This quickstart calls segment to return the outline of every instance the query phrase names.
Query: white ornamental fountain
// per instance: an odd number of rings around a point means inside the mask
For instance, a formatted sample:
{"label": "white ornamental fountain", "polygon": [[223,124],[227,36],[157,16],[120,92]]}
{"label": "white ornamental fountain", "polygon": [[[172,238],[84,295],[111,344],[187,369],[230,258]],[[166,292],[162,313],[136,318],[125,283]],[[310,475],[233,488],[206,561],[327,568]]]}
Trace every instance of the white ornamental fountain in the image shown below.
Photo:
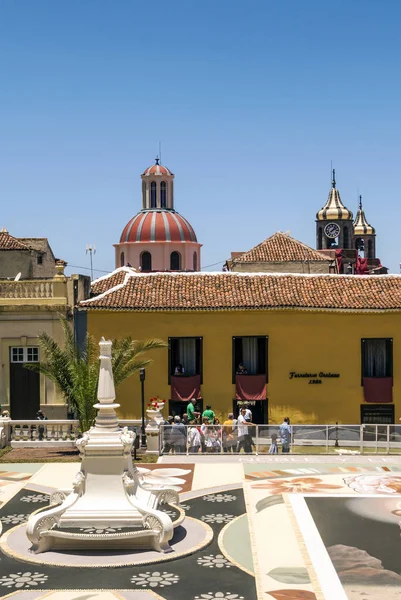
{"label": "white ornamental fountain", "polygon": [[[185,515],[180,506],[181,518],[173,522],[167,514],[158,509],[163,504],[177,506],[180,501],[175,486],[150,483],[133,464],[131,454],[135,433],[119,427],[116,412],[119,404],[114,403],[115,393],[111,361],[112,342],[103,339],[100,343],[100,372],[98,390],[98,404],[94,404],[98,412],[94,426],[79,439],[76,443],[82,458],[81,468],[75,478],[71,492],[57,491],[51,496],[51,506],[35,512],[28,520],[26,533],[33,546],[32,550],[37,553],[53,549],[69,549],[77,551],[84,549],[151,549],[163,552],[170,551],[169,542],[173,536],[173,528],[179,526]],[[176,478],[174,483],[185,483]]]}

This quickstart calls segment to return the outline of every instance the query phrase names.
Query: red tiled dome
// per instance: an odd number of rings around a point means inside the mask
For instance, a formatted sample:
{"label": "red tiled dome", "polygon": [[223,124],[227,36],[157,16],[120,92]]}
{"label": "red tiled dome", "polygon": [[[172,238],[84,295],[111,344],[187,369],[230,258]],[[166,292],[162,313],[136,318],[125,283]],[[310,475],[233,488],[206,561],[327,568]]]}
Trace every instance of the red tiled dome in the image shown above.
{"label": "red tiled dome", "polygon": [[163,176],[161,175],[167,176],[171,176],[173,175],[171,171],[166,167],[161,165],[157,163],[148,168],[143,172],[142,177],[145,176],[156,175]]}
{"label": "red tiled dome", "polygon": [[153,210],[145,210],[140,212],[129,221],[121,234],[120,243],[133,242],[197,242],[197,238],[193,229],[186,219],[176,212],[172,210],[164,210],[157,209]]}

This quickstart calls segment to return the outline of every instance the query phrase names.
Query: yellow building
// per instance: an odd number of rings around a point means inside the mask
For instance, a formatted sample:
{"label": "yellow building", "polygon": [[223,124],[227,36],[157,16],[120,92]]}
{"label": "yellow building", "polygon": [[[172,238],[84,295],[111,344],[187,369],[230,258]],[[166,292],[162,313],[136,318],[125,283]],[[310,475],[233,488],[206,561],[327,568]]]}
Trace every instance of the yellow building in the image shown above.
{"label": "yellow building", "polygon": [[72,319],[74,305],[82,299],[89,296],[90,278],[80,275],[73,275],[67,278],[64,274],[65,262],[56,260],[47,241],[43,238],[15,238],[3,229],[0,233],[0,351],[1,357],[0,380],[0,405],[3,410],[9,410],[13,419],[35,419],[38,410],[42,409],[49,419],[67,418],[67,409],[64,399],[57,391],[53,383],[38,373],[25,368],[25,364],[39,362],[41,358],[38,337],[42,332],[46,332],[59,342],[63,343],[63,333],[59,318],[60,314]]}
{"label": "yellow building", "polygon": [[[294,423],[356,423],[363,422],[392,423],[401,416],[401,379],[398,371],[392,368],[401,361],[401,275],[366,276],[318,274],[180,273],[137,274],[126,266],[94,282],[92,290],[96,296],[80,304],[78,311],[86,314],[88,331],[96,337],[112,338],[130,334],[135,340],[156,337],[169,341],[169,349],[155,351],[146,378],[146,400],[157,395],[169,401],[169,413],[183,413],[189,397],[197,397],[200,409],[207,403],[222,417],[243,401],[250,400],[255,423],[279,422],[288,415]],[[125,418],[139,418],[141,409],[139,377],[132,377],[118,389],[117,400],[121,404],[120,415]],[[177,365],[182,365],[184,373],[176,376]]]}

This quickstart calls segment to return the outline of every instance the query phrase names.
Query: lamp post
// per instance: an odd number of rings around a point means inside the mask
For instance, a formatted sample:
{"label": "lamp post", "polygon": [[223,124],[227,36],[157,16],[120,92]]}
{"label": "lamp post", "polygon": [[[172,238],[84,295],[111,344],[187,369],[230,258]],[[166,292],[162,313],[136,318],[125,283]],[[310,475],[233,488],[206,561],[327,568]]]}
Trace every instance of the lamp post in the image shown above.
{"label": "lamp post", "polygon": [[145,421],[145,403],[144,388],[144,384],[146,376],[146,373],[145,368],[141,368],[140,371],[141,393],[141,406],[142,414],[141,437],[141,447],[146,447]]}

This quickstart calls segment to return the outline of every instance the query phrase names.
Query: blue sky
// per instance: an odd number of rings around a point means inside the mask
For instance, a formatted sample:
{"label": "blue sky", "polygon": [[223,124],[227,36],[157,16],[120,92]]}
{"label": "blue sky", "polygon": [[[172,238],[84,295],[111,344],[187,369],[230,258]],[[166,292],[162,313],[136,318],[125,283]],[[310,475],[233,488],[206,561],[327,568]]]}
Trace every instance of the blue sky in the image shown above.
{"label": "blue sky", "polygon": [[[383,263],[398,274],[401,255],[398,246],[401,211],[399,192],[401,131],[400,26],[401,4],[393,0],[382,3],[370,0],[323,2],[319,0],[231,0],[174,0],[170,2],[121,0],[0,0],[0,228],[4,226],[15,236],[48,237],[56,255],[74,265],[90,267],[84,246],[96,243],[95,269],[108,271],[114,267],[114,248],[125,224],[141,207],[140,173],[152,163],[162,141],[162,160],[175,174],[176,208],[191,222],[202,244],[202,266],[220,263],[210,269],[218,271],[233,250],[247,250],[278,230],[289,231],[294,237],[315,246],[315,212],[325,203],[330,187],[330,160],[336,168],[338,186],[344,203],[356,212],[358,191],[362,194],[367,217],[377,231],[377,252]],[[88,272],[74,267],[69,272]]]}

